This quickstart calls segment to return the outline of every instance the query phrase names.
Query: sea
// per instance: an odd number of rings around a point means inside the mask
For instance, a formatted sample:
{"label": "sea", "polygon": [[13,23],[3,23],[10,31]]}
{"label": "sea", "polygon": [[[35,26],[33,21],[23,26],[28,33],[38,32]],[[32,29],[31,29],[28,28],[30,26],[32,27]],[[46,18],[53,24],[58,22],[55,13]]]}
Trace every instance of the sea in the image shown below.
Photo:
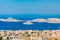
{"label": "sea", "polygon": [[[0,21],[0,30],[60,30],[60,23],[53,23],[41,22],[32,22],[34,23],[30,25],[26,25],[22,23],[24,22],[6,22]],[[39,18],[46,18],[44,19],[51,18],[60,18],[59,14],[58,16],[54,15],[48,15],[36,14],[9,14],[11,15],[7,14],[8,15],[4,14],[6,15],[1,14],[0,17],[0,18],[4,18],[5,19],[9,17],[11,17],[15,19],[24,20],[31,20]]]}

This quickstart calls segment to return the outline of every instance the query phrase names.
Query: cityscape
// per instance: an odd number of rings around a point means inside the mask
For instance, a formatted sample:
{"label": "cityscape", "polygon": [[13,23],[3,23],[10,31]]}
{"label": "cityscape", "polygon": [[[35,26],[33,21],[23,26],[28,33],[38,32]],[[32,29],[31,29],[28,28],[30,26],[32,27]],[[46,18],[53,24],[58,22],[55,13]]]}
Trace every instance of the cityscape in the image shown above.
{"label": "cityscape", "polygon": [[0,0],[0,40],[60,40],[60,0]]}
{"label": "cityscape", "polygon": [[0,40],[60,40],[60,30],[0,30]]}

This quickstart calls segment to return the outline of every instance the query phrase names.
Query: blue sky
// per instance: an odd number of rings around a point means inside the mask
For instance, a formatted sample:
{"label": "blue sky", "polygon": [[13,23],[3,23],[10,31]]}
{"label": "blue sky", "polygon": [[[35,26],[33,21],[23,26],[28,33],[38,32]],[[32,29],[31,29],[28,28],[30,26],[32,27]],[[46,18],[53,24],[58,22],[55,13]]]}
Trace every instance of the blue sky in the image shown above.
{"label": "blue sky", "polygon": [[35,13],[38,14],[36,13],[41,14],[58,14],[59,16],[60,12],[60,0],[0,0],[0,14],[20,14],[24,13],[22,14],[28,13],[32,13],[33,14]]}

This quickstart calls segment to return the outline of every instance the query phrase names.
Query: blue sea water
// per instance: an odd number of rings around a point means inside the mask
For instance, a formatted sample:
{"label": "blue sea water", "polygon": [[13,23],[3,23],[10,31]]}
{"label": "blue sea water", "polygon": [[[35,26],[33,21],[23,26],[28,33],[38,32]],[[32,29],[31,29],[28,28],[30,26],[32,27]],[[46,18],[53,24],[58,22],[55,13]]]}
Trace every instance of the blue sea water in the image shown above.
{"label": "blue sea water", "polygon": [[[40,22],[41,23],[37,22],[33,22],[33,24],[31,25],[24,25],[23,22],[4,22],[0,21],[0,30],[60,30],[60,23],[50,23],[42,22],[44,23]],[[57,16],[53,15],[55,16],[51,15],[52,16],[38,14],[27,14],[23,15],[25,14],[22,14],[18,15],[0,15],[0,18],[6,18],[11,17],[22,20],[30,20],[38,18],[53,18],[51,17],[55,18],[53,17],[57,18],[60,18],[59,16]]]}
{"label": "blue sea water", "polygon": [[0,22],[0,30],[56,30],[60,29],[60,24],[56,24],[46,23],[34,23],[31,25],[24,25],[23,22]]}

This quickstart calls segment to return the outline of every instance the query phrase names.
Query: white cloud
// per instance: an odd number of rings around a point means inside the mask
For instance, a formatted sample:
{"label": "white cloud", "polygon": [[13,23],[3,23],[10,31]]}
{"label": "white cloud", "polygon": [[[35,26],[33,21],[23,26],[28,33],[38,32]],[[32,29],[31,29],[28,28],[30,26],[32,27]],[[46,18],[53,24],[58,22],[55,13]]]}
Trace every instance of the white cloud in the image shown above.
{"label": "white cloud", "polygon": [[28,21],[27,21],[22,24],[29,25],[34,24],[32,22]]}
{"label": "white cloud", "polygon": [[48,18],[47,21],[49,23],[60,23],[60,19],[58,18]]}
{"label": "white cloud", "polygon": [[46,22],[48,20],[41,18],[36,19],[32,20],[32,22]]}

